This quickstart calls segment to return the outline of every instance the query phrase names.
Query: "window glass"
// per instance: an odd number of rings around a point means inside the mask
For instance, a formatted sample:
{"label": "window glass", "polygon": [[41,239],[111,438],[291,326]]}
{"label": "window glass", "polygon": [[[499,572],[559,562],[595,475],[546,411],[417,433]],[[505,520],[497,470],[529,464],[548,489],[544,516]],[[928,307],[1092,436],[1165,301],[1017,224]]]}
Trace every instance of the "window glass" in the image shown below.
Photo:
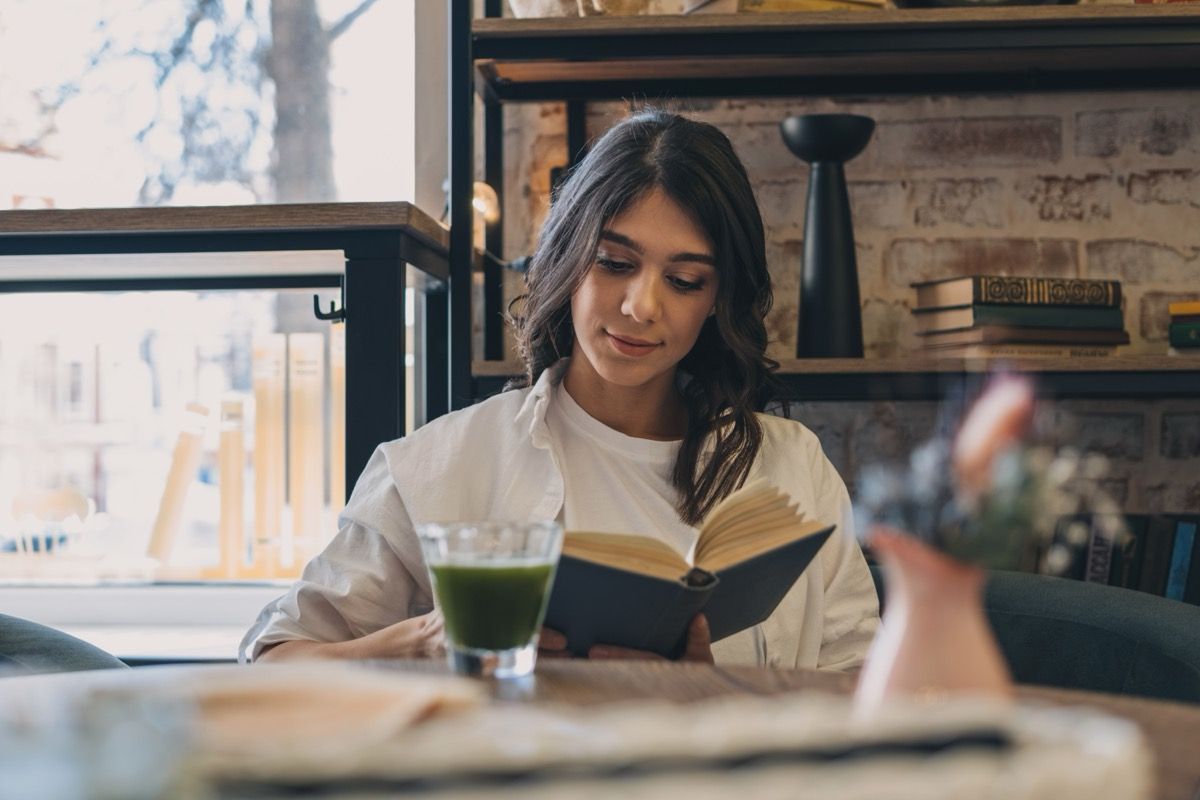
{"label": "window glass", "polygon": [[103,4],[85,0],[6,0],[0,7],[0,209],[398,200],[413,164],[397,156],[397,143],[411,138],[411,116],[396,89],[408,62],[395,44],[398,32],[411,23],[411,0],[107,0]]}

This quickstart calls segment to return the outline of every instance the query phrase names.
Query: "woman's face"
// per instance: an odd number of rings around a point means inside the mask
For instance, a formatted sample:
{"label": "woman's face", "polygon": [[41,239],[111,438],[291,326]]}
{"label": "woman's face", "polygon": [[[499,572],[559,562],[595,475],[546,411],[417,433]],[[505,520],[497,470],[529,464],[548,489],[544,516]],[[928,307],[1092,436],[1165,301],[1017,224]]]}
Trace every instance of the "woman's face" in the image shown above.
{"label": "woman's face", "polygon": [[575,335],[574,358],[584,357],[603,380],[620,386],[642,386],[664,375],[673,375],[675,366],[692,348],[717,299],[718,276],[711,242],[686,212],[663,191],[655,187],[610,221],[601,233],[595,260],[572,296],[571,309]]}

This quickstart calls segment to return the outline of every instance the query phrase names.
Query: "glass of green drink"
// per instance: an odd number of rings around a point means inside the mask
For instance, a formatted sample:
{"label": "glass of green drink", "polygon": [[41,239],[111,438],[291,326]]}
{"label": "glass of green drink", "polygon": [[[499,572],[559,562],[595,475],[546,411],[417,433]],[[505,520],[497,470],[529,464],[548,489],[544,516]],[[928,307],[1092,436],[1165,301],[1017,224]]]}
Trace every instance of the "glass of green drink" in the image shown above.
{"label": "glass of green drink", "polygon": [[558,523],[552,521],[427,523],[416,527],[430,575],[436,604],[442,612],[449,662],[454,672],[502,678],[526,676],[532,672],[536,663],[537,642],[562,544],[563,532]]}

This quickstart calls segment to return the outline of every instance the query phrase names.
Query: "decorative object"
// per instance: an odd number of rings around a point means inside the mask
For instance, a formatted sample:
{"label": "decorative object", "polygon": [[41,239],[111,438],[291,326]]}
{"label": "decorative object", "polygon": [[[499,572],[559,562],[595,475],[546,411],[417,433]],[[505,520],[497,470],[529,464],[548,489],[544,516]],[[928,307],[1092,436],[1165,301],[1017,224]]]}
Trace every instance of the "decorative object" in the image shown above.
{"label": "decorative object", "polygon": [[811,165],[806,210],[796,355],[800,358],[825,357],[863,357],[860,302],[851,214],[843,164],[857,156],[867,144],[876,125],[869,117],[847,114],[810,114],[789,117],[781,123],[781,134],[791,152]]}
{"label": "decorative object", "polygon": [[1101,463],[1070,451],[1031,446],[1024,441],[1032,425],[1034,405],[1032,385],[1024,378],[1002,377],[993,381],[973,406],[951,442],[939,437],[917,449],[906,469],[870,468],[860,478],[860,526],[886,574],[883,625],[868,655],[855,699],[858,713],[870,716],[895,697],[974,693],[1005,699],[1013,693],[1008,670],[983,613],[982,594],[987,568],[1013,569],[1027,563],[1036,551],[1038,572],[1060,573],[1085,542],[1055,541],[1057,519],[1087,509],[1106,521],[1098,533],[1113,547],[1127,535],[1115,504],[1100,491]]}

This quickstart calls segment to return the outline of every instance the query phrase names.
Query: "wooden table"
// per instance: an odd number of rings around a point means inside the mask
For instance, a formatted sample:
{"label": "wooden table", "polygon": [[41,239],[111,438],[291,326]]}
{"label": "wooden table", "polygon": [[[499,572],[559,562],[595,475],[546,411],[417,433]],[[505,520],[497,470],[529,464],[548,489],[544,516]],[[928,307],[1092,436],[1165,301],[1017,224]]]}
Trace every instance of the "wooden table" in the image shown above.
{"label": "wooden table", "polygon": [[[645,698],[687,703],[724,695],[748,695],[765,696],[807,690],[849,695],[856,680],[850,675],[809,670],[778,670],[653,661],[624,661],[542,660],[535,676],[524,680],[487,683],[493,697],[502,703],[548,703],[586,706]],[[1022,702],[1064,706],[1085,706],[1131,720],[1140,726],[1156,759],[1156,796],[1165,800],[1200,800],[1200,706],[1171,702],[1042,687],[1020,687],[1017,694]],[[0,678],[0,699],[8,692],[58,690],[87,683],[135,682],[172,679],[171,670],[182,676],[199,667],[145,667],[134,670]],[[448,670],[442,660],[371,662],[379,669],[444,675]],[[271,669],[267,666],[240,667],[229,664],[216,669]]]}
{"label": "wooden table", "polygon": [[[522,682],[493,684],[493,695],[504,701],[552,702],[576,705],[590,705],[641,698],[688,702],[728,694],[772,695],[792,691],[814,690],[843,694],[852,693],[856,680],[850,675],[810,670],[779,670],[649,661],[592,662],[577,660],[542,660],[534,679]],[[1017,689],[1020,701],[1062,706],[1086,706],[1136,722],[1142,730],[1156,758],[1156,796],[1162,800],[1200,800],[1200,706],[1140,698],[1044,687],[1024,686]],[[447,671],[439,661],[377,662],[385,668],[438,673]]]}

